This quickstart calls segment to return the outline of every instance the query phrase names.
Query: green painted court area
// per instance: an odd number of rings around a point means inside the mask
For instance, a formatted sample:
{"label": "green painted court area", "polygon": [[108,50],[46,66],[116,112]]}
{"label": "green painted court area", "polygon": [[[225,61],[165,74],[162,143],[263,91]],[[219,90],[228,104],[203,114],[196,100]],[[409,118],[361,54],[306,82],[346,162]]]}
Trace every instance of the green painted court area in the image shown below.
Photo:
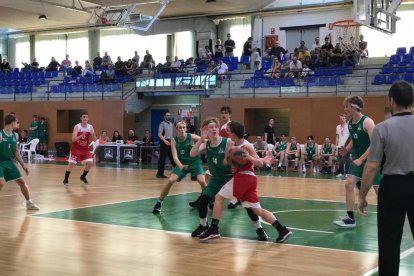
{"label": "green painted court area", "polygon": [[[274,213],[281,222],[291,228],[294,233],[287,242],[288,244],[365,252],[377,252],[376,206],[368,206],[369,215],[365,217],[357,215],[357,227],[353,229],[341,229],[335,226],[332,221],[345,214],[345,207],[343,203],[314,200],[304,200],[261,197],[262,206]],[[35,216],[113,225],[162,230],[190,234],[199,224],[198,211],[188,206],[188,202],[193,201],[198,197],[198,193],[187,193],[167,197],[163,204],[161,215],[152,215],[152,209],[156,201],[155,198],[108,204],[99,206],[80,208],[36,215]],[[237,209],[225,209],[219,226],[221,235],[227,237],[254,240],[256,239],[255,227],[248,217],[245,210],[239,206]],[[406,222],[401,248],[401,252],[414,247],[414,243],[407,223]],[[401,262],[402,268],[414,270],[414,253]],[[270,225],[262,224],[272,240],[276,239],[276,231]]]}

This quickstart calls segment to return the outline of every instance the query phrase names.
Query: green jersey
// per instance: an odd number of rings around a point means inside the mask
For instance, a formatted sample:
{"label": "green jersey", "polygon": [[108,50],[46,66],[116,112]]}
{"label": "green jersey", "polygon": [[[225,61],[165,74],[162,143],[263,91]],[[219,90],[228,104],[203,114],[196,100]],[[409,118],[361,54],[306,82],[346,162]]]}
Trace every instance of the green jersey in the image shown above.
{"label": "green jersey", "polygon": [[227,177],[232,175],[231,168],[230,166],[224,166],[223,162],[224,160],[227,141],[228,138],[226,138],[222,137],[222,140],[218,146],[214,147],[212,147],[210,142],[209,140],[206,144],[206,156],[208,167],[211,173],[214,177]]}
{"label": "green jersey", "polygon": [[191,135],[190,133],[186,133],[185,139],[181,141],[179,140],[177,136],[175,137],[174,138],[176,145],[176,150],[178,158],[183,165],[189,165],[196,161],[201,160],[200,156],[192,157],[190,157],[190,152],[193,146]]}
{"label": "green jersey", "polygon": [[287,141],[283,142],[279,142],[276,147],[276,152],[278,153],[282,151],[286,150],[287,146]]}
{"label": "green jersey", "polygon": [[11,135],[12,136],[7,135],[4,130],[0,131],[2,138],[0,142],[0,161],[11,160],[11,159],[14,155],[16,149],[17,141],[17,136],[15,132],[13,131]]}
{"label": "green jersey", "polygon": [[38,127],[34,130],[32,130],[31,135],[31,139],[39,138],[39,130],[40,122],[38,121],[32,121],[30,125],[30,128]]}
{"label": "green jersey", "polygon": [[316,148],[314,142],[311,146],[309,143],[306,143],[306,148],[305,148],[307,156],[308,156],[308,159],[311,159],[316,152]]}
{"label": "green jersey", "polygon": [[332,144],[326,145],[328,144],[324,144],[323,149],[323,154],[330,154],[334,153],[332,151]]}
{"label": "green jersey", "polygon": [[38,130],[38,136],[41,137],[47,137],[48,127],[46,123],[43,123],[42,125],[41,121],[38,126],[37,132]]}
{"label": "green jersey", "polygon": [[297,143],[295,144],[291,143],[290,150],[291,151],[296,151],[297,149]]}
{"label": "green jersey", "polygon": [[349,121],[348,126],[349,132],[352,139],[352,141],[353,145],[351,155],[352,153],[352,158],[353,160],[357,159],[362,155],[363,155],[370,145],[370,139],[368,134],[364,129],[363,124],[366,118],[367,118],[364,114],[361,119],[355,125],[352,121],[352,119]]}

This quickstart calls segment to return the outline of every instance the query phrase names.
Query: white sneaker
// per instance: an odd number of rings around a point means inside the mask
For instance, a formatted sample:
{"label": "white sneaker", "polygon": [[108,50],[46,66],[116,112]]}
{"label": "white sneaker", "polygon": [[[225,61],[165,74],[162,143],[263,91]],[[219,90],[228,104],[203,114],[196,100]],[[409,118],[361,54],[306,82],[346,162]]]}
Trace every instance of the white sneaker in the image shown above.
{"label": "white sneaker", "polygon": [[340,173],[334,177],[338,178],[342,178],[345,176],[343,174]]}
{"label": "white sneaker", "polygon": [[35,203],[31,202],[27,202],[26,205],[27,210],[40,210],[40,209]]}
{"label": "white sneaker", "polygon": [[334,221],[332,222],[336,225],[340,227],[347,228],[354,228],[356,226],[356,222],[355,219],[352,219],[347,216],[343,217],[340,217],[340,220]]}
{"label": "white sneaker", "polygon": [[306,173],[306,168],[303,168],[302,171],[304,173]]}

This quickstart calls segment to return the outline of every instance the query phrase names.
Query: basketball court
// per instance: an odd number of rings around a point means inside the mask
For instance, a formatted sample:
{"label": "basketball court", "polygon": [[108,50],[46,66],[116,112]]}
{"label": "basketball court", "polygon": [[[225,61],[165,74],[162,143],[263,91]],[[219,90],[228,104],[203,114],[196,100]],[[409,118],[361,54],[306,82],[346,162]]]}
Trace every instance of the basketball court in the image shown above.
{"label": "basketball court", "polygon": [[[295,233],[285,244],[273,244],[276,234],[273,227],[263,224],[269,235],[269,242],[256,241],[255,229],[242,208],[225,209],[220,225],[221,238],[203,244],[189,235],[198,226],[198,212],[187,205],[198,196],[199,185],[186,179],[172,187],[172,193],[164,202],[161,215],[152,215],[152,209],[165,181],[154,178],[155,170],[139,168],[132,164],[119,167],[95,166],[88,177],[91,186],[85,190],[77,176],[81,174],[81,167],[76,167],[71,176],[69,189],[65,189],[61,183],[64,170],[63,163],[30,164],[30,175],[27,179],[31,188],[32,197],[41,208],[39,212],[26,212],[17,185],[9,184],[3,189],[0,202],[2,223],[0,227],[4,237],[0,242],[4,252],[2,270],[6,275],[22,275],[26,270],[35,275],[132,275],[209,275],[213,272],[221,275],[236,274],[262,275],[278,271],[284,275],[375,275],[377,266],[376,206],[370,205],[368,217],[358,216],[356,229],[339,229],[331,222],[344,214],[343,191],[343,181],[334,179],[322,179],[290,173],[288,178],[284,173],[264,172],[259,177],[259,189],[262,205],[273,213]],[[402,256],[400,275],[410,275],[414,265],[414,244],[407,224],[401,247]],[[369,202],[375,204],[375,197],[371,191]]]}

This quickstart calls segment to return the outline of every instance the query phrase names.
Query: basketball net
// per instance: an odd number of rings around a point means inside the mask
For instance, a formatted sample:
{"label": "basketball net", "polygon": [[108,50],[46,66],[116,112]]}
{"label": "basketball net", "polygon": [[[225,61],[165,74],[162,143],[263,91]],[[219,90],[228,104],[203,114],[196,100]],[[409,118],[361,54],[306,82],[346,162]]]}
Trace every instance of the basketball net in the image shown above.
{"label": "basketball net", "polygon": [[335,47],[336,43],[340,43],[340,47],[342,52],[358,50],[359,48],[360,24],[352,20],[341,20],[343,21],[338,21],[329,24],[329,27],[332,45]]}
{"label": "basketball net", "polygon": [[97,19],[97,23],[104,25],[108,23],[107,14],[105,10],[106,9],[100,8],[96,8],[94,11],[94,13]]}

